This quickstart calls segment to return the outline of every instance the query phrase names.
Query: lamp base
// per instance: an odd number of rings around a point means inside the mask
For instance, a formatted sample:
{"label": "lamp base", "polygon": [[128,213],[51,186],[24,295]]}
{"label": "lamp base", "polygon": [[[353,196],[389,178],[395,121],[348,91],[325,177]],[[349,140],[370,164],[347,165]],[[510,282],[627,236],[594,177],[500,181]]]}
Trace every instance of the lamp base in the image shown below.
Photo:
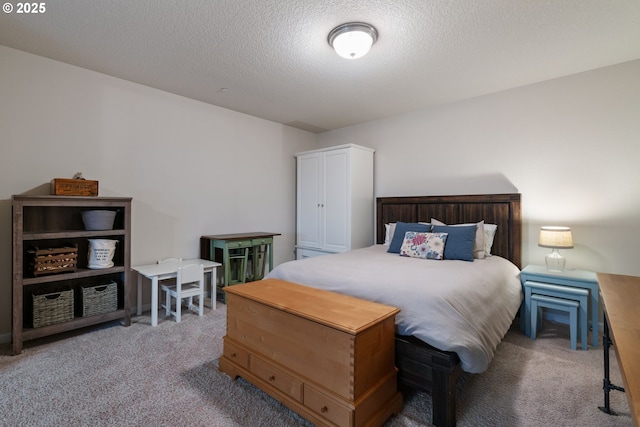
{"label": "lamp base", "polygon": [[545,257],[546,266],[548,271],[559,272],[564,272],[566,263],[566,258],[561,255],[557,249],[553,249],[552,252]]}

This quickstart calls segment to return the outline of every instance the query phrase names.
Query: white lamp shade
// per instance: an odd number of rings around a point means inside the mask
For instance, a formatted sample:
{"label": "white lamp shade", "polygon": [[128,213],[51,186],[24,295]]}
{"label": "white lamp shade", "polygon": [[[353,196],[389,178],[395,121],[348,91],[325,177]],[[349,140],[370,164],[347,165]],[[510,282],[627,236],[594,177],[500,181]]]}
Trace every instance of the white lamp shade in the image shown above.
{"label": "white lamp shade", "polygon": [[333,46],[337,54],[342,57],[349,59],[355,59],[364,56],[371,48],[373,40],[370,34],[360,31],[351,31],[338,35],[333,41]]}
{"label": "white lamp shade", "polygon": [[573,248],[574,246],[570,227],[552,226],[543,226],[540,230],[538,246],[542,247],[563,249]]}

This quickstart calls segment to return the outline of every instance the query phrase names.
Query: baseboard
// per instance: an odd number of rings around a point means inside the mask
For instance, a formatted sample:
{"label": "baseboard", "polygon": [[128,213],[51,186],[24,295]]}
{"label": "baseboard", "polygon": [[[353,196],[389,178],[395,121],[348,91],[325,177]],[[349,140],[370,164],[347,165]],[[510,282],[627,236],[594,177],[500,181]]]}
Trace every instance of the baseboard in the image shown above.
{"label": "baseboard", "polygon": [[[0,334],[0,344],[4,344],[13,342],[12,341],[12,334],[10,333],[6,333],[4,334]],[[142,311],[143,315],[146,313],[150,313],[151,309],[151,305],[150,303],[148,304],[143,304],[142,307]],[[132,316],[136,316],[136,314],[137,306],[133,306],[135,307],[132,307]]]}
{"label": "baseboard", "polygon": [[[150,313],[151,309],[151,305],[150,303],[148,304],[142,304],[141,308],[142,310],[142,315],[144,315],[146,313]],[[136,316],[137,314],[137,305],[132,307],[132,316]],[[160,309],[161,304],[164,304],[164,301],[160,302],[159,302],[158,306]]]}
{"label": "baseboard", "polygon": [[11,333],[7,333],[5,334],[0,334],[0,344],[10,343],[12,341],[11,338]]}

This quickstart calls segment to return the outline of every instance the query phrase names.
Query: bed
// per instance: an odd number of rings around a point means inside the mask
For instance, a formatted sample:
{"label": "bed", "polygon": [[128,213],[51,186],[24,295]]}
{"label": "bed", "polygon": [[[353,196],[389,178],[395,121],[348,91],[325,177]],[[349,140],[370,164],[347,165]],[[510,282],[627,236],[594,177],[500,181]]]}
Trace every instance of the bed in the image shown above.
{"label": "bed", "polygon": [[[406,197],[383,197],[376,200],[376,245],[344,253],[284,263],[275,268],[268,276],[334,291],[399,307],[401,311],[397,317],[396,364],[399,369],[398,381],[400,385],[432,393],[433,423],[437,426],[454,426],[456,421],[456,384],[462,372],[483,372],[490,362],[495,348],[508,329],[518,309],[522,296],[518,276],[521,265],[521,225],[520,194],[490,194],[486,195]],[[433,217],[446,224],[472,224],[481,221],[497,225],[490,256],[473,262],[461,261],[438,261],[415,259],[388,253],[385,245],[386,224],[401,222],[409,223],[430,222]],[[407,301],[418,300],[412,277],[425,277],[421,270],[427,264],[436,268],[429,273],[439,284],[447,282],[442,288],[446,295],[437,293],[421,301],[417,308]],[[513,277],[498,285],[489,272],[497,269]],[[459,283],[466,276],[485,277],[480,287]],[[447,278],[449,265],[455,265],[454,271],[469,270],[454,281]],[[481,301],[480,310],[477,305],[470,308],[466,304],[477,299]],[[394,272],[389,278],[385,272],[395,268]],[[444,304],[435,304],[435,300],[445,300]],[[459,292],[466,287],[474,292]],[[457,326],[450,333],[449,324]],[[457,294],[453,300],[448,296]]]}

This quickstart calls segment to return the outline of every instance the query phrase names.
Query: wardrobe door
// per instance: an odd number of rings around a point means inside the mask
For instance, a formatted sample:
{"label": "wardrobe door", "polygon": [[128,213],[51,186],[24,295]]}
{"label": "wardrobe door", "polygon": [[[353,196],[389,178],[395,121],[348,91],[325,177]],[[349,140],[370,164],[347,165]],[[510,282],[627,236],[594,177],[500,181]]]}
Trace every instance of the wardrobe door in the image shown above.
{"label": "wardrobe door", "polygon": [[297,157],[297,246],[309,248],[321,248],[321,206],[321,153],[311,153]]}
{"label": "wardrobe door", "polygon": [[342,252],[349,249],[350,233],[349,229],[351,216],[350,211],[350,151],[345,149],[325,151],[323,166],[324,188],[321,206],[321,215],[323,235],[321,239],[323,243],[323,249],[333,252]]}

